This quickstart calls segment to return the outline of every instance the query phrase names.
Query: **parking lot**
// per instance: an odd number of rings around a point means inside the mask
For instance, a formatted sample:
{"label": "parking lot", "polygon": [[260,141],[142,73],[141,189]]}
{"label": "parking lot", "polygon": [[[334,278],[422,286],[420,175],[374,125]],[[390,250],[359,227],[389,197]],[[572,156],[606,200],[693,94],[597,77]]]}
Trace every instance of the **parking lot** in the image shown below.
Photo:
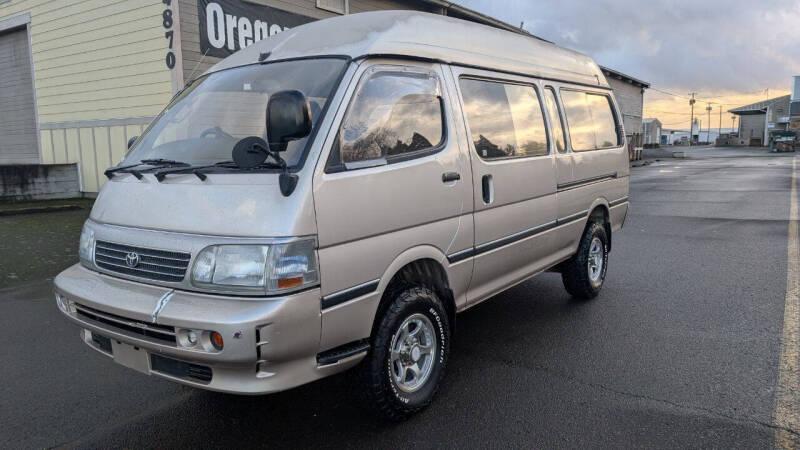
{"label": "parking lot", "polygon": [[[707,149],[690,151],[687,159],[662,159],[632,170],[629,214],[624,229],[614,237],[606,284],[599,298],[589,302],[570,301],[557,274],[543,274],[459,315],[445,382],[432,406],[403,424],[383,423],[360,411],[349,400],[346,374],[271,396],[239,397],[192,389],[122,368],[81,343],[77,328],[61,318],[51,294],[51,278],[75,256],[79,229],[89,210],[0,217],[0,287],[2,346],[0,426],[3,447],[231,447],[235,446],[368,448],[489,447],[761,447],[772,447],[776,433],[800,446],[800,429],[785,429],[775,413],[787,286],[787,249],[794,154],[769,154],[762,150]],[[794,411],[800,410],[797,391],[791,398]]]}

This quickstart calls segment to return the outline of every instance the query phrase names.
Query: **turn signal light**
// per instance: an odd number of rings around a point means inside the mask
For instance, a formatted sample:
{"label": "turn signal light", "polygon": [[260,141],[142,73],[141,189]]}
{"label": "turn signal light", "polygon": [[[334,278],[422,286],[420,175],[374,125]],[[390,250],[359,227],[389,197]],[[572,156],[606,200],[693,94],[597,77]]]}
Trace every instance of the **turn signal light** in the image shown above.
{"label": "turn signal light", "polygon": [[277,283],[278,289],[286,289],[291,288],[298,287],[302,285],[304,280],[303,276],[298,276],[294,277],[277,279]]}
{"label": "turn signal light", "polygon": [[210,336],[211,340],[211,341],[215,349],[220,350],[222,350],[224,342],[222,337],[220,333],[213,331]]}

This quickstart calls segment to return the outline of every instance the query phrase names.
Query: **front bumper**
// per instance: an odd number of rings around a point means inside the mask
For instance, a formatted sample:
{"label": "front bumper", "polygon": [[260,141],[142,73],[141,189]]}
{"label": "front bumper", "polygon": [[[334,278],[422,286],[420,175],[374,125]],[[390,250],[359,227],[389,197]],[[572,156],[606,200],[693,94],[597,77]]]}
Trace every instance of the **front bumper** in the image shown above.
{"label": "front bumper", "polygon": [[[117,362],[149,374],[205,389],[242,394],[262,394],[288,389],[346,369],[356,364],[360,358],[348,358],[332,365],[319,366],[316,359],[320,341],[320,290],[316,288],[283,297],[248,298],[207,294],[177,290],[115,278],[75,265],[58,275],[54,282],[55,294],[60,297],[59,308],[69,320],[81,327],[84,342]],[[181,347],[179,329],[216,331],[222,335],[224,343],[222,351]],[[187,370],[171,370],[172,367],[187,367],[186,363],[195,368],[210,369],[210,377],[185,376]],[[153,313],[158,309],[156,322]]]}

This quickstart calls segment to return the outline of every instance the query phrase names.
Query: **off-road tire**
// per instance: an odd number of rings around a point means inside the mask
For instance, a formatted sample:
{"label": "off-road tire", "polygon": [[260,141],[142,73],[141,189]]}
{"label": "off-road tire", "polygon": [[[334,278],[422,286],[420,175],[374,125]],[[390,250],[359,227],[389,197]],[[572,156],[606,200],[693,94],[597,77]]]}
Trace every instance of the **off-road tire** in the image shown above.
{"label": "off-road tire", "polygon": [[[368,354],[354,372],[353,386],[355,394],[363,407],[384,419],[392,421],[402,421],[428,406],[436,393],[444,374],[449,351],[450,332],[448,319],[445,309],[436,294],[426,287],[405,285],[388,292],[390,303],[378,321]],[[407,393],[398,389],[391,372],[391,359],[390,348],[394,335],[405,320],[417,313],[425,315],[433,326],[436,342],[436,351],[431,371],[426,381],[415,392]]]}
{"label": "off-road tire", "polygon": [[[608,238],[604,225],[597,221],[591,221],[587,225],[579,243],[577,253],[564,263],[562,267],[562,280],[566,291],[576,299],[587,300],[595,298],[600,292],[605,278],[608,265]],[[594,238],[599,238],[603,245],[603,262],[599,282],[592,283],[588,266],[590,247]]]}

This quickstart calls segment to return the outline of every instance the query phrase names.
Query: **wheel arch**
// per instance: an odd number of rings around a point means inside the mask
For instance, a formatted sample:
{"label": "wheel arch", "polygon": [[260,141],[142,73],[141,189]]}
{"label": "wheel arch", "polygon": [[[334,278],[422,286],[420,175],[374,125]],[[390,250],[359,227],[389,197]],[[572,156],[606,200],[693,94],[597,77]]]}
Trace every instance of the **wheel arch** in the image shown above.
{"label": "wheel arch", "polygon": [[456,306],[454,294],[450,283],[451,277],[444,262],[447,258],[440,250],[431,246],[420,246],[408,250],[399,255],[385,271],[378,286],[378,290],[381,294],[378,306],[373,317],[371,336],[374,336],[381,318],[391,302],[392,294],[403,285],[419,285],[427,287],[437,294],[445,309],[452,333],[455,327]]}
{"label": "wheel arch", "polygon": [[609,204],[605,198],[599,198],[594,201],[589,209],[589,213],[587,221],[587,224],[593,220],[598,220],[603,224],[608,240],[608,251],[611,252],[612,243],[612,239]]}

